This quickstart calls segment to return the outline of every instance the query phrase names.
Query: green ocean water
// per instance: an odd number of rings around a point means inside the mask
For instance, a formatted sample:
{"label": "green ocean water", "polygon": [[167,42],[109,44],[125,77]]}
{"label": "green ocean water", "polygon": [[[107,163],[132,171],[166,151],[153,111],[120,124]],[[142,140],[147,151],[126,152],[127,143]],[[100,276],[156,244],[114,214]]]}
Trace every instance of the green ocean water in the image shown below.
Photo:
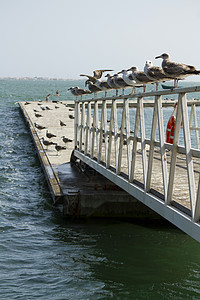
{"label": "green ocean water", "polygon": [[[83,81],[61,80],[0,80],[0,299],[116,299],[200,299],[200,244],[165,221],[139,221],[101,220],[71,221],[63,220],[61,214],[53,208],[51,199],[46,182],[27,129],[19,110],[17,102],[24,101],[44,100],[48,93],[54,95],[57,88],[61,95],[59,100],[75,99],[67,90],[71,86],[78,85],[83,88]],[[184,83],[184,85],[196,85],[196,83]],[[166,120],[171,112],[170,108],[166,115]],[[200,95],[190,95],[200,99]]]}

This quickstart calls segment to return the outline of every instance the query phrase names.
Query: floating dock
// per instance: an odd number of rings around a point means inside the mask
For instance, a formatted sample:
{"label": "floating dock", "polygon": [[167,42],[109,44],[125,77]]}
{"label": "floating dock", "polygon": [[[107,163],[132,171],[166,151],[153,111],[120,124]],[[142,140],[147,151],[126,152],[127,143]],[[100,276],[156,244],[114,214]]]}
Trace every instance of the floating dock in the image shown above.
{"label": "floating dock", "polygon": [[[155,217],[157,215],[147,207],[123,190],[90,167],[77,159],[73,156],[74,144],[74,101],[59,101],[47,102],[33,101],[31,102],[20,102],[19,106],[27,124],[32,138],[51,193],[54,205],[62,208],[63,216],[90,217],[110,217],[131,218],[147,216]],[[45,146],[42,139],[54,143],[51,145]],[[55,144],[66,148],[59,151],[56,150]],[[46,137],[47,132],[56,136],[51,138]],[[69,139],[66,142],[63,137]]]}

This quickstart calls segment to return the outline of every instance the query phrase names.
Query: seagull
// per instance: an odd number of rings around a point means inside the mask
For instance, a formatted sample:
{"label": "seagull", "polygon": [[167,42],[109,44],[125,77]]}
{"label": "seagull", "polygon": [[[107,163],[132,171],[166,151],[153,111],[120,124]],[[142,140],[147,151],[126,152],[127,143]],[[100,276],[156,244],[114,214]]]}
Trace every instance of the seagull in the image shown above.
{"label": "seagull", "polygon": [[40,114],[35,113],[35,117],[40,118],[38,117],[42,117],[42,115]]}
{"label": "seagull", "polygon": [[116,89],[116,97],[118,95],[118,91],[119,87],[114,83],[114,80],[113,75],[108,74],[104,77],[107,77],[107,82],[109,86],[113,89]]}
{"label": "seagull", "polygon": [[43,126],[36,123],[34,123],[35,127],[40,130],[47,128]]}
{"label": "seagull", "polygon": [[146,88],[146,84],[153,83],[155,83],[155,81],[151,80],[146,76],[144,72],[140,71],[139,70],[137,67],[132,67],[126,71],[132,71],[132,75],[136,82],[136,83],[141,84],[143,85],[144,91],[145,93]]}
{"label": "seagull", "polygon": [[[108,85],[107,81],[102,81],[92,76],[82,74],[79,76],[84,76],[88,77],[88,79],[85,84],[89,81],[88,80],[97,86],[100,90],[101,91],[105,91],[105,97],[107,93],[107,89],[108,90],[112,88]],[[105,69],[104,71],[106,71]]]}
{"label": "seagull", "polygon": [[34,113],[35,112],[39,112],[37,109],[33,108]]}
{"label": "seagull", "polygon": [[178,87],[178,80],[183,79],[188,76],[192,75],[196,75],[200,74],[200,70],[195,70],[197,69],[193,66],[180,63],[171,62],[169,54],[165,53],[162,54],[162,55],[155,57],[156,59],[161,58],[163,59],[162,64],[162,68],[165,74],[173,79],[174,79],[174,87]]}
{"label": "seagull", "polygon": [[114,74],[113,76],[113,80],[114,84],[120,88],[121,90],[121,87],[124,95],[124,89],[130,87],[130,85],[125,82],[122,77],[121,78],[118,74]]}
{"label": "seagull", "polygon": [[81,96],[85,94],[90,94],[91,92],[85,89],[82,89],[78,87],[73,88],[75,89],[75,93],[79,96]]}
{"label": "seagull", "polygon": [[69,117],[71,119],[75,119],[75,117],[74,116],[70,114]]}
{"label": "seagull", "polygon": [[89,87],[88,88],[91,92],[92,93],[97,93],[101,91],[101,89],[97,87],[95,83],[92,82],[88,79],[87,81],[86,79],[85,86]]}
{"label": "seagull", "polygon": [[62,150],[66,150],[66,147],[64,147],[54,143],[55,144],[55,148],[57,152],[57,156],[58,154],[58,152]]}
{"label": "seagull", "polygon": [[46,110],[52,110],[47,104],[46,106]]}
{"label": "seagull", "polygon": [[171,78],[167,77],[161,68],[156,66],[153,66],[153,63],[149,60],[147,60],[144,67],[144,72],[149,79],[151,80],[155,80],[156,82],[156,90],[158,90],[158,86],[159,82],[168,81],[166,80],[171,80]]}
{"label": "seagull", "polygon": [[75,87],[70,87],[68,90],[72,91],[71,92],[74,96],[78,96],[76,92],[75,91]]}
{"label": "seagull", "polygon": [[133,88],[132,93],[135,89],[135,88],[137,85],[136,81],[134,80],[132,74],[130,74],[127,70],[123,70],[117,73],[120,74],[121,72],[123,80],[130,86],[134,87]]}
{"label": "seagull", "polygon": [[50,138],[55,137],[57,136],[49,132],[48,131],[47,129],[46,133],[46,137]]}
{"label": "seagull", "polygon": [[47,146],[47,149],[49,145],[56,145],[56,143],[46,140],[45,141],[43,136],[41,139],[44,145]]}
{"label": "seagull", "polygon": [[60,126],[66,126],[66,124],[60,120]]}
{"label": "seagull", "polygon": [[62,139],[64,143],[72,142],[72,139],[67,138],[64,136],[62,136]]}

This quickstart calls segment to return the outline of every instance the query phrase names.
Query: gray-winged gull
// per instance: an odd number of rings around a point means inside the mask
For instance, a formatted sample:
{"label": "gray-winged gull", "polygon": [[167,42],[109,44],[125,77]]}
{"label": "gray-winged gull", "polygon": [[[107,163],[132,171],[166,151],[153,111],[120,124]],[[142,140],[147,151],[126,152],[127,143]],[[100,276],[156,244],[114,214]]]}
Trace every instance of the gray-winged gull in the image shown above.
{"label": "gray-winged gull", "polygon": [[200,70],[195,70],[197,69],[193,66],[180,63],[172,62],[171,63],[169,54],[165,53],[162,54],[162,55],[155,57],[156,59],[161,58],[163,59],[162,64],[162,68],[165,74],[173,79],[174,79],[174,86],[177,87],[178,87],[178,80],[183,79],[188,76],[192,75],[196,75],[200,74]]}
{"label": "gray-winged gull", "polygon": [[138,67],[131,67],[131,68],[126,71],[132,71],[132,75],[135,80],[137,84],[142,84],[144,89],[144,93],[146,89],[146,84],[156,83],[155,82],[154,80],[150,80],[146,75],[144,72],[140,71],[139,71]]}
{"label": "gray-winged gull", "polygon": [[156,82],[156,90],[158,90],[158,84],[159,82],[163,82],[169,80],[171,80],[171,78],[166,76],[166,75],[163,70],[159,67],[155,66],[153,66],[153,63],[149,60],[147,60],[144,67],[144,72],[149,79],[151,80],[155,80]]}

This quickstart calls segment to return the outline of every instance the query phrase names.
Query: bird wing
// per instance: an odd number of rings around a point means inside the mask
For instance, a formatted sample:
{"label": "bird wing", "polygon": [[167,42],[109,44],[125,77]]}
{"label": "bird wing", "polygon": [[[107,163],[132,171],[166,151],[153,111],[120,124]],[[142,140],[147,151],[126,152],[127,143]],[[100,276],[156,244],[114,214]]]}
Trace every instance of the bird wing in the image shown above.
{"label": "bird wing", "polygon": [[157,67],[150,67],[152,68],[148,68],[148,76],[153,78],[155,79],[159,79],[166,78],[166,76],[161,68]]}
{"label": "bird wing", "polygon": [[164,72],[170,75],[178,75],[187,74],[188,72],[192,72],[196,70],[194,66],[191,66],[183,64],[171,62],[168,62],[163,68]]}
{"label": "bird wing", "polygon": [[88,78],[90,81],[95,83],[96,82],[96,78],[92,76],[83,74],[80,74],[80,76],[88,77]]}
{"label": "bird wing", "polygon": [[102,76],[103,72],[112,71],[114,70],[106,69],[102,69],[100,70],[94,70],[93,72],[94,76],[96,79],[100,79]]}
{"label": "bird wing", "polygon": [[134,75],[136,79],[137,80],[138,80],[145,83],[145,82],[149,82],[150,80],[145,74],[145,73],[140,71],[135,73],[134,74]]}

